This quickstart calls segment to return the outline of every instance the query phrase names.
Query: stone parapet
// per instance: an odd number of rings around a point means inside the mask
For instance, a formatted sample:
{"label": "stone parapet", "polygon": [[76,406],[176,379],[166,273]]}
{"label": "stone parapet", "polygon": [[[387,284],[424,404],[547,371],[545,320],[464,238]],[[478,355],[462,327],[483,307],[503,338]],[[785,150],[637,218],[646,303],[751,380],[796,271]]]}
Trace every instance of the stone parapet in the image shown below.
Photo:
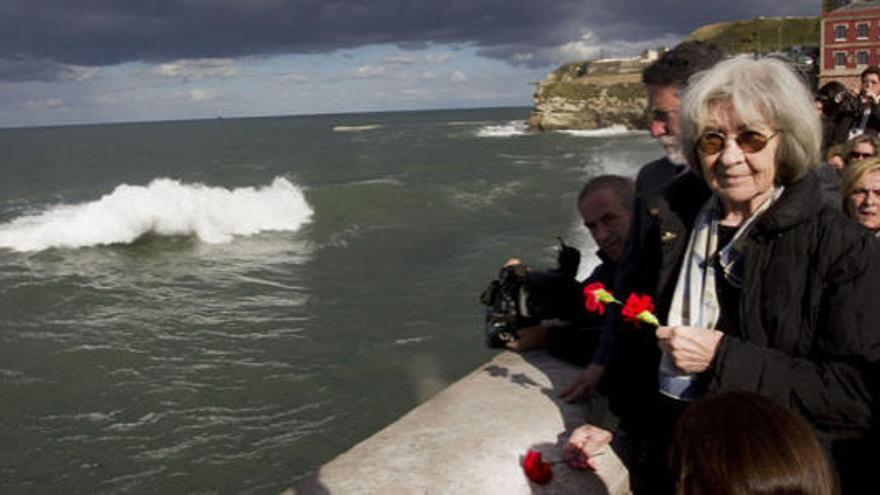
{"label": "stone parapet", "polygon": [[560,460],[562,455],[559,439],[572,429],[585,422],[588,409],[582,405],[562,403],[556,395],[561,386],[568,383],[579,373],[579,369],[556,360],[541,350],[523,354],[504,352],[382,430],[321,467],[317,473],[289,490],[284,494],[441,494],[456,493],[479,494],[556,494],[569,493],[592,494],[629,494],[628,472],[610,447],[598,457],[599,469],[595,472],[572,469],[563,463],[553,464],[554,478],[549,484],[541,486],[530,482],[524,475],[520,465],[522,458],[529,449],[541,451],[547,460]]}

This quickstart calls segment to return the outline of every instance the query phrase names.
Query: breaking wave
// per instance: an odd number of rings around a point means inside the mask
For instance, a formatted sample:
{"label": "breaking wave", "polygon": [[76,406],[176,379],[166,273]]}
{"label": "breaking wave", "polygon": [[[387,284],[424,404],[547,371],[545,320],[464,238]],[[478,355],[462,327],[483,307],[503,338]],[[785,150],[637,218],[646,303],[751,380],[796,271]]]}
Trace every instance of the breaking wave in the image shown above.
{"label": "breaking wave", "polygon": [[645,133],[645,131],[636,131],[628,129],[625,125],[615,125],[610,127],[591,130],[561,130],[557,132],[579,137],[601,137],[620,136]]}
{"label": "breaking wave", "polygon": [[332,127],[334,132],[360,132],[372,130],[383,127],[381,124],[369,124],[371,125],[349,126],[343,126],[341,125]]}
{"label": "breaking wave", "polygon": [[296,231],[311,219],[313,212],[298,187],[285,178],[276,177],[270,185],[258,188],[248,187],[229,189],[195,183],[189,184],[166,178],[155,179],[146,186],[119,185],[110,193],[93,202],[70,205],[56,205],[39,214],[23,216],[0,225],[0,247],[20,251],[38,251],[50,248],[76,248],[99,245],[128,244],[147,234],[166,236],[194,236],[207,243],[227,243],[235,236],[248,236],[267,231]]}
{"label": "breaking wave", "polygon": [[489,125],[481,127],[477,132],[477,137],[509,137],[523,135],[527,134],[528,130],[527,125],[524,121],[512,121],[503,125]]}

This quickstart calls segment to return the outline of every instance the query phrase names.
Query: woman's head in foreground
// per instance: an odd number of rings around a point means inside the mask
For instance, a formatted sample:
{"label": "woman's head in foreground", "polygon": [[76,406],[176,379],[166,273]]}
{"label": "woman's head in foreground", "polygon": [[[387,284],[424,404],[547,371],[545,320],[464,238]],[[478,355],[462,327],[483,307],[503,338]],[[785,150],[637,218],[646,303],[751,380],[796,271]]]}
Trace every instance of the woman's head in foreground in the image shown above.
{"label": "woman's head in foreground", "polygon": [[677,422],[670,454],[670,465],[676,480],[678,495],[796,494],[829,495],[835,493],[835,482],[828,460],[811,427],[803,418],[765,397],[749,392],[733,391],[705,398],[691,405]]}

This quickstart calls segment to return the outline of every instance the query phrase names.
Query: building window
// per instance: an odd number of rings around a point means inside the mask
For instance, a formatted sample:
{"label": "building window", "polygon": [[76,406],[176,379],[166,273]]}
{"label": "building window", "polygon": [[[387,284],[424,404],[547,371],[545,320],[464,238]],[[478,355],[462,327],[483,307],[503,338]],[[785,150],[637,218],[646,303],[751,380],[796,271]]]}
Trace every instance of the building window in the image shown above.
{"label": "building window", "polygon": [[856,33],[857,39],[868,39],[869,35],[869,24],[865,23],[861,23],[856,26]]}
{"label": "building window", "polygon": [[867,51],[859,51],[856,55],[857,61],[857,65],[868,65],[868,61],[869,55]]}
{"label": "building window", "polygon": [[836,25],[835,28],[835,41],[842,41],[847,39],[847,25]]}
{"label": "building window", "polygon": [[846,52],[835,52],[834,55],[835,66],[837,67],[841,67],[846,65],[846,58],[847,60]]}

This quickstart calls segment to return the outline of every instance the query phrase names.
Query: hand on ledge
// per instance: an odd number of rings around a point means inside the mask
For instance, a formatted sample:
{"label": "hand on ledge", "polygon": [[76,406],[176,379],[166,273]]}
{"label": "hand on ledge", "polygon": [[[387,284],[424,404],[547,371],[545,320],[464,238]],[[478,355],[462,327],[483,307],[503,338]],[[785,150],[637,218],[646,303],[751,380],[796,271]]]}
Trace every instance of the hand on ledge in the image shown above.
{"label": "hand on ledge", "polygon": [[579,427],[573,431],[563,448],[563,457],[572,468],[597,470],[596,458],[607,445],[612,441],[613,437],[612,433],[604,429],[588,424]]}
{"label": "hand on ledge", "polygon": [[591,363],[584,370],[573,382],[560,393],[559,397],[566,401],[571,402],[585,396],[591,392],[596,388],[603,377],[605,372],[605,367],[600,365]]}

